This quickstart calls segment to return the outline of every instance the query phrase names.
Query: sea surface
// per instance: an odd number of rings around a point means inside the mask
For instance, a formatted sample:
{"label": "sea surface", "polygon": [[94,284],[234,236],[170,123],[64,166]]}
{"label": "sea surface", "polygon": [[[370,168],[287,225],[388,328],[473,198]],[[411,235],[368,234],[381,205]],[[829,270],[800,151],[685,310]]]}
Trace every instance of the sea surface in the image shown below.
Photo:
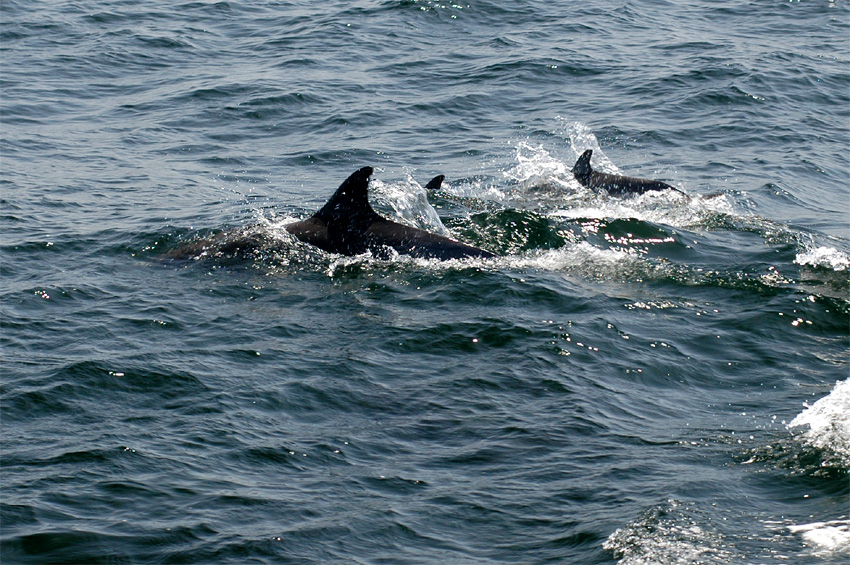
{"label": "sea surface", "polygon": [[[542,0],[196,1],[3,1],[0,7],[0,221],[2,384],[0,406],[0,563],[621,564],[847,563],[850,553],[850,9],[847,0],[649,1],[550,2]],[[372,165],[371,203],[383,216],[460,239],[500,255],[495,259],[452,261],[331,255],[294,240],[282,226],[313,214],[350,173]],[[663,180],[681,189],[618,199],[580,186],[570,173],[577,156],[588,148],[597,170]],[[220,244],[240,237],[261,243],[248,253]],[[441,190],[426,195],[423,185],[437,174],[447,175]]]}

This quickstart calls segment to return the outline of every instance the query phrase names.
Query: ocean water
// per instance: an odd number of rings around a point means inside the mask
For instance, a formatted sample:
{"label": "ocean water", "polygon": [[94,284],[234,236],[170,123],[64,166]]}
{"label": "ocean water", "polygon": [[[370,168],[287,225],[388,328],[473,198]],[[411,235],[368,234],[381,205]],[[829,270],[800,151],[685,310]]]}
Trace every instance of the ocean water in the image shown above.
{"label": "ocean water", "polygon": [[[845,0],[718,2],[599,2],[380,0],[347,2],[83,0],[29,3],[7,0],[0,5],[0,213],[2,384],[0,411],[0,563],[846,563],[850,555],[850,156],[850,8]],[[333,256],[292,239],[282,226],[315,212],[352,171],[373,165],[372,204],[386,217],[452,236],[500,255],[494,260],[443,261]],[[569,170],[588,147],[598,170],[666,180],[687,193],[615,198],[581,188]],[[213,242],[244,234],[261,243],[250,253],[232,253]],[[447,175],[441,191],[427,195],[421,186],[438,173]],[[201,244],[208,252],[175,260],[174,250]]]}

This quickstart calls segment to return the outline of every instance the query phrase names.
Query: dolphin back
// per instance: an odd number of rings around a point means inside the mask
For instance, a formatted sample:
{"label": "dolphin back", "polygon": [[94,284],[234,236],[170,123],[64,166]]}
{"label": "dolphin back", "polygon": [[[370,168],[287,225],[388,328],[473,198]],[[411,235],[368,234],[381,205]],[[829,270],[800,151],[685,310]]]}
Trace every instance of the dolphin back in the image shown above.
{"label": "dolphin back", "polygon": [[588,149],[577,160],[572,170],[575,178],[582,186],[592,189],[602,189],[612,195],[619,196],[634,194],[641,194],[651,191],[671,190],[681,193],[678,189],[662,181],[597,172],[593,170],[590,164],[590,159],[592,155],[592,150]]}
{"label": "dolphin back", "polygon": [[397,252],[419,258],[447,260],[452,259],[496,257],[493,253],[438,234],[433,233],[417,228],[401,224],[385,219],[381,219],[370,226],[366,234],[369,250],[380,257],[388,246]]}
{"label": "dolphin back", "polygon": [[[492,253],[460,242],[450,238],[388,220],[375,212],[368,201],[368,180],[374,170],[370,167],[363,167],[348,177],[319,211],[308,219],[287,225],[286,229],[301,241],[314,245],[328,252],[346,255],[357,255],[370,251],[377,256],[385,258],[388,247],[399,253],[424,258],[450,259],[472,257],[494,257]],[[427,186],[438,189],[444,177],[440,175],[430,181]]]}

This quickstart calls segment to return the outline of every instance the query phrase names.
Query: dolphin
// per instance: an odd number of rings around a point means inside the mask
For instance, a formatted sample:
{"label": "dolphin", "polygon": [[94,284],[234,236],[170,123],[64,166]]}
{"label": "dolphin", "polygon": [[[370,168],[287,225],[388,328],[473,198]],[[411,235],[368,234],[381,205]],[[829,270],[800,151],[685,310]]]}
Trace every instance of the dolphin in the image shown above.
{"label": "dolphin", "polygon": [[[307,219],[285,225],[285,229],[301,241],[315,246],[325,251],[352,256],[370,251],[378,257],[387,257],[387,249],[391,248],[398,253],[420,258],[433,258],[443,260],[476,257],[486,258],[495,257],[494,253],[465,244],[453,239],[385,219],[373,210],[368,201],[368,181],[373,172],[372,167],[366,166],[358,170],[348,177],[320,210]],[[440,174],[428,183],[427,188],[439,188],[444,177]]]}
{"label": "dolphin", "polygon": [[592,150],[588,149],[577,160],[572,170],[575,178],[582,186],[593,189],[605,189],[610,195],[621,196],[632,194],[642,194],[649,191],[672,190],[684,195],[682,191],[661,181],[602,173],[593,170],[590,164]]}
{"label": "dolphin", "polygon": [[424,187],[427,190],[439,190],[445,177],[444,175],[437,175],[427,183]]}

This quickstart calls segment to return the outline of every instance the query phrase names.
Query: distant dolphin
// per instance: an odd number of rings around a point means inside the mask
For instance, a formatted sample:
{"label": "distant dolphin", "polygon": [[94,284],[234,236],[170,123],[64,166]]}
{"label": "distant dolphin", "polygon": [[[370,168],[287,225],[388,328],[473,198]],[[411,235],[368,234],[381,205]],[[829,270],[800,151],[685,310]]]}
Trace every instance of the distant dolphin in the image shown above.
{"label": "distant dolphin", "polygon": [[592,150],[588,149],[577,160],[572,170],[575,178],[582,186],[593,189],[605,189],[610,195],[621,196],[629,194],[641,194],[651,191],[672,190],[684,194],[682,191],[661,181],[595,172],[590,165]]}
{"label": "distant dolphin", "polygon": [[[374,211],[368,201],[368,181],[374,170],[370,167],[362,167],[345,180],[330,199],[316,214],[302,221],[287,224],[284,228],[300,240],[328,252],[350,255],[357,255],[369,251],[380,257],[385,257],[388,247],[399,253],[421,258],[434,258],[442,260],[475,257],[495,257],[493,253],[462,243],[453,239],[385,219]],[[444,177],[440,175],[428,183],[427,187],[432,189],[439,188]]]}

